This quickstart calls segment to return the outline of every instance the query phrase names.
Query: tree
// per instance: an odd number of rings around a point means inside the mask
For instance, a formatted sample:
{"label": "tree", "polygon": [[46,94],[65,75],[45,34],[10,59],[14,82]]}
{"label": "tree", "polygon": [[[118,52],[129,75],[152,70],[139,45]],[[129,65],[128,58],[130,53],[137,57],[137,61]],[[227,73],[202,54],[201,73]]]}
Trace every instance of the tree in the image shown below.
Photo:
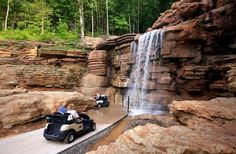
{"label": "tree", "polygon": [[[66,38],[70,32],[75,33],[80,32],[81,41],[83,41],[85,35],[91,34],[92,36],[97,35],[114,35],[135,32],[145,32],[147,28],[151,26],[153,22],[157,19],[161,12],[162,12],[169,8],[173,0],[144,0],[146,1],[137,0],[68,0],[0,0],[0,22],[2,30],[9,29],[11,24],[12,29],[17,29],[30,31],[33,33],[40,33],[44,35],[45,31],[58,34]],[[77,29],[77,25],[80,25],[80,29]]]}
{"label": "tree", "polygon": [[81,38],[82,43],[84,40],[84,28],[85,30],[84,25],[84,16],[83,5],[83,1],[82,0],[78,0],[79,6],[80,20],[80,24],[81,32],[80,30],[81,36],[80,35]]}
{"label": "tree", "polygon": [[117,16],[113,19],[115,24],[115,28],[114,26],[115,29],[114,29],[116,33],[121,34],[127,32],[129,25],[124,15],[123,14],[119,16]]}
{"label": "tree", "polygon": [[108,7],[109,9],[108,4],[108,0],[106,0],[106,28],[107,36],[109,36],[109,20],[108,17],[109,19],[108,15],[109,17],[108,11]]}
{"label": "tree", "polygon": [[34,4],[37,6],[33,6],[35,8],[36,7],[36,17],[40,19],[41,19],[41,32],[42,36],[44,34],[45,24],[46,20],[48,20],[48,16],[52,14],[52,9],[49,7],[47,5],[43,0],[38,0],[40,1],[36,1],[38,2]]}
{"label": "tree", "polygon": [[9,13],[10,7],[10,0],[7,0],[7,9],[5,19],[4,26],[4,30],[7,30],[7,26]]}

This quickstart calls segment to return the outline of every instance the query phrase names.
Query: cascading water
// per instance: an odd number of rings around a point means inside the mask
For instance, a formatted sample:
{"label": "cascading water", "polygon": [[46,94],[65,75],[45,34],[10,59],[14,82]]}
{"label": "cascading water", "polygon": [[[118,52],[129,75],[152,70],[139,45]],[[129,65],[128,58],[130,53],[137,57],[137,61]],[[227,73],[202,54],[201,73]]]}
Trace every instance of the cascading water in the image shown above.
{"label": "cascading water", "polygon": [[144,34],[139,37],[139,39],[138,43],[134,42],[131,45],[131,52],[133,53],[133,57],[137,60],[135,60],[135,64],[133,65],[132,70],[130,77],[129,89],[127,93],[127,97],[128,95],[130,99],[130,107],[134,110],[140,112],[151,112],[147,109],[150,104],[154,104],[158,105],[157,101],[155,103],[147,101],[146,96],[148,89],[148,84],[150,77],[150,70],[149,72],[151,60],[150,61],[150,56],[159,57],[161,51],[163,38],[163,33],[164,33],[163,29],[158,29]]}

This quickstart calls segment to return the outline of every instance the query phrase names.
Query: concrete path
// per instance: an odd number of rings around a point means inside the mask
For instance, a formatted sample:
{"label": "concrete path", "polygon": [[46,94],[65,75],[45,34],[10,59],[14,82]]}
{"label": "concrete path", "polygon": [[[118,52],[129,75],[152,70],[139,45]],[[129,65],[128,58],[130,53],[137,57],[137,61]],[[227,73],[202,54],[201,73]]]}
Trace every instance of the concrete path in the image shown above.
{"label": "concrete path", "polygon": [[66,144],[62,142],[52,141],[47,141],[43,136],[43,129],[40,129],[12,137],[7,138],[0,140],[0,154],[53,154],[58,153],[70,147],[80,143],[102,131],[111,126],[123,118],[127,115],[126,109],[121,107],[122,106],[116,106],[114,105],[107,108],[102,108],[98,110],[92,110],[88,112],[88,115],[95,120],[97,126],[96,130],[85,135],[77,139],[72,143],[70,144]]}

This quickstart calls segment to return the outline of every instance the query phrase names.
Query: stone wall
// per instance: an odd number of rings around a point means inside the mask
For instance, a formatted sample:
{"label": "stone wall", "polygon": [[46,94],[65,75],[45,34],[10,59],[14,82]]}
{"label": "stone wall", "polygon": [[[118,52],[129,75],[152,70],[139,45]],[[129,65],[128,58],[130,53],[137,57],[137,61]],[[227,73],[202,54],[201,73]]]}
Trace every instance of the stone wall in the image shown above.
{"label": "stone wall", "polygon": [[41,89],[74,89],[79,86],[81,77],[86,71],[87,57],[86,53],[78,49],[74,50],[60,49],[57,44],[44,43],[38,42],[0,42],[0,89],[13,89],[17,87],[25,88],[30,89],[34,88]]}

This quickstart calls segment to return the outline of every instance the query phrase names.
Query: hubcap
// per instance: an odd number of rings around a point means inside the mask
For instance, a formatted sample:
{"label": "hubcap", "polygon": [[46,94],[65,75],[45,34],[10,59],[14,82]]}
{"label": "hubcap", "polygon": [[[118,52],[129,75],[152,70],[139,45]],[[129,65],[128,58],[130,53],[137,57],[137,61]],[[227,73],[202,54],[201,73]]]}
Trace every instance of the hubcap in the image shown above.
{"label": "hubcap", "polygon": [[74,139],[74,135],[72,133],[69,137],[69,141],[73,141]]}

